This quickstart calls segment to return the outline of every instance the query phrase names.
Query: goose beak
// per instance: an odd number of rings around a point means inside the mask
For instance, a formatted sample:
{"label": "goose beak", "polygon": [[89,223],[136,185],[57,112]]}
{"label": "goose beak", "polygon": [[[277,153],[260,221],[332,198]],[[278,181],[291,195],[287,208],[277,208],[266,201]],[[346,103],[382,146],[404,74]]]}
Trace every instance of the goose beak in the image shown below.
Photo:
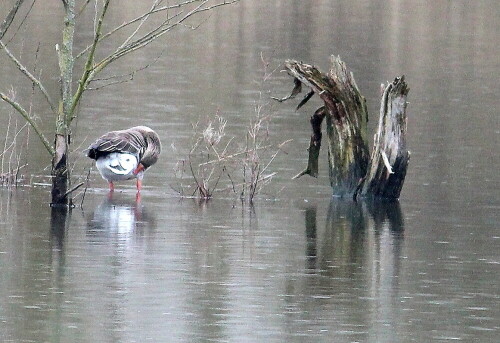
{"label": "goose beak", "polygon": [[133,172],[134,175],[138,175],[141,172],[145,170],[145,167],[140,163],[139,163],[135,170]]}

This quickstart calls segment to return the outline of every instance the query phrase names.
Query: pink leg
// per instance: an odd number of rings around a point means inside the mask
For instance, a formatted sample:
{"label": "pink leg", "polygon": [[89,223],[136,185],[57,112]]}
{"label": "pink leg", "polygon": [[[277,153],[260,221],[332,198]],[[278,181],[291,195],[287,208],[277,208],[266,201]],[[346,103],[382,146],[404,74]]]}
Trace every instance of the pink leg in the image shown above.
{"label": "pink leg", "polygon": [[140,192],[142,188],[142,180],[137,179],[136,188],[137,186],[137,191]]}
{"label": "pink leg", "polygon": [[114,185],[112,181],[110,181],[109,184],[109,191],[112,192],[114,191]]}

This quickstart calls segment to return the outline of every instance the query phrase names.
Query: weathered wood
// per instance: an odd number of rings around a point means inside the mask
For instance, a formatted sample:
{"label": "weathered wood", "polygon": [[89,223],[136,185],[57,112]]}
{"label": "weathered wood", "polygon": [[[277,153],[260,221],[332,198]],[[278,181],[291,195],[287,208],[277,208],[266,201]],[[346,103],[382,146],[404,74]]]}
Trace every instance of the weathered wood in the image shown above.
{"label": "weathered wood", "polygon": [[67,138],[63,135],[56,135],[54,145],[56,148],[52,161],[52,167],[51,174],[52,178],[51,201],[51,207],[64,206],[71,206],[71,199],[68,195],[67,191],[69,187],[68,157]]}
{"label": "weathered wood", "polygon": [[[285,61],[285,66],[291,75],[314,91],[324,101],[326,116],[326,129],[328,137],[328,143],[330,180],[334,195],[343,196],[352,196],[358,188],[360,182],[366,174],[369,156],[368,146],[366,142],[367,114],[366,101],[359,91],[352,74],[338,57],[332,56],[332,68],[328,74],[323,74],[314,66],[291,60]],[[317,164],[319,145],[313,145],[313,140],[311,140],[308,168]],[[317,173],[303,172],[303,174],[317,175]]]}
{"label": "weathered wood", "polygon": [[399,77],[387,85],[383,94],[381,101],[379,123],[377,132],[374,138],[374,145],[370,162],[369,172],[365,180],[362,192],[362,196],[388,198],[394,199],[399,198],[405,178],[410,155],[406,145],[407,119],[406,113],[407,103],[407,96],[409,89],[403,77]]}
{"label": "weathered wood", "polygon": [[51,173],[52,179],[51,202],[51,206],[66,206],[71,205],[71,198],[67,196],[67,191],[70,186],[70,180],[68,168],[69,158],[69,141],[70,121],[68,120],[72,115],[73,95],[72,91],[74,60],[73,53],[73,45],[75,29],[75,0],[67,0],[64,4],[65,11],[62,43],[58,52],[60,72],[61,91],[62,95],[56,119],[55,138],[54,142],[55,152],[52,159],[52,166]]}
{"label": "weathered wood", "polygon": [[284,101],[294,97],[302,90],[302,84],[312,89],[300,103],[298,108],[308,101],[314,92],[324,101],[324,106],[317,110],[311,118],[311,124],[313,131],[310,142],[307,168],[294,178],[307,174],[316,177],[318,173],[318,161],[321,142],[321,123],[326,117],[326,130],[328,138],[329,176],[334,195],[356,197],[360,195],[364,197],[377,197],[395,199],[399,197],[406,173],[410,153],[406,150],[406,98],[409,90],[403,77],[397,79],[392,83],[388,84],[382,98],[378,130],[375,139],[374,147],[371,156],[368,151],[367,129],[368,113],[365,99],[361,94],[351,73],[339,57],[332,56],[332,66],[328,74],[323,74],[314,66],[292,60],[285,61],[285,66],[290,75],[294,77],[294,88],[290,96],[275,100]]}
{"label": "weathered wood", "polygon": [[326,115],[326,111],[325,107],[321,107],[312,115],[310,121],[312,129],[312,133],[308,150],[309,153],[308,164],[305,170],[295,176],[293,179],[295,179],[307,174],[317,178],[319,169],[318,164],[322,137],[321,126],[324,119]]}

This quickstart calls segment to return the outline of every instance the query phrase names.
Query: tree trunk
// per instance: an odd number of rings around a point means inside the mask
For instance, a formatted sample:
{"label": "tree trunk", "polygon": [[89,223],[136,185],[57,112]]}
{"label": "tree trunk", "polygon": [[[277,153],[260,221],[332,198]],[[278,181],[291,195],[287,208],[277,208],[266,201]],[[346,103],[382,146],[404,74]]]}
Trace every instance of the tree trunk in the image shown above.
{"label": "tree trunk", "polygon": [[292,98],[300,92],[302,83],[312,89],[298,105],[297,109],[307,102],[313,94],[318,94],[325,104],[311,116],[312,133],[309,149],[308,167],[296,177],[308,174],[316,177],[318,172],[318,159],[321,142],[321,123],[325,117],[328,142],[329,176],[334,195],[355,197],[359,194],[366,197],[398,198],[405,178],[409,155],[406,149],[406,98],[408,89],[403,77],[397,79],[386,87],[382,101],[380,113],[380,121],[371,158],[368,151],[367,130],[368,113],[365,99],[360,93],[352,74],[338,57],[332,56],[332,69],[325,75],[314,66],[291,60],[285,61],[285,67],[294,78],[295,86],[290,96],[275,100],[282,101]]}
{"label": "tree trunk", "polygon": [[56,120],[55,141],[55,152],[52,161],[52,192],[51,190],[52,197],[51,206],[65,206],[72,205],[68,192],[70,184],[70,175],[68,167],[69,155],[69,128],[73,114],[73,100],[72,89],[74,60],[73,53],[73,42],[75,27],[75,0],[66,0],[64,3],[65,12],[63,33],[61,46],[59,50],[59,64],[61,75],[61,89],[62,97]]}
{"label": "tree trunk", "polygon": [[52,169],[51,173],[52,179],[51,202],[51,206],[72,206],[70,197],[68,197],[69,179],[68,163],[67,144],[67,138],[63,135],[56,134],[55,139],[55,153],[52,160]]}

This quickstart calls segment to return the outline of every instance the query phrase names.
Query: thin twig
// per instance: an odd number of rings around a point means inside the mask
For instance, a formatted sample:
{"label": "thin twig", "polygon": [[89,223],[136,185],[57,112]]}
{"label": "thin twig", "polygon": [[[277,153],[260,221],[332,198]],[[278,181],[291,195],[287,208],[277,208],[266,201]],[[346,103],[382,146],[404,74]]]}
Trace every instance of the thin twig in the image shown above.
{"label": "thin twig", "polygon": [[[2,156],[16,144],[15,140],[16,141],[19,134],[23,131],[26,126],[27,128],[28,123],[25,123],[14,135],[12,139],[12,141],[9,146],[4,145],[4,151],[0,153],[0,157]],[[7,131],[5,139],[7,141],[9,134],[10,118],[10,114],[9,117],[9,122],[7,126]]]}
{"label": "thin twig", "polygon": [[15,63],[19,70],[35,84],[40,90],[44,96],[46,100],[50,106],[53,113],[57,113],[56,108],[50,96],[40,80],[39,80],[27,70],[27,69],[10,51],[4,43],[0,39],[0,49],[3,49],[11,60]]}
{"label": "thin twig", "polygon": [[[84,11],[88,5],[92,0],[86,0],[84,4],[83,4],[78,12],[77,17],[81,15]],[[97,4],[97,1],[96,2]]]}
{"label": "thin twig", "polygon": [[[147,20],[151,14],[158,5],[158,3],[162,1],[163,0],[156,0],[153,4],[149,12],[141,19],[139,24],[129,37],[122,43],[118,49],[121,49],[127,45],[137,33],[141,28]],[[167,14],[167,18],[168,20],[168,16]]]}
{"label": "thin twig", "polygon": [[1,170],[0,170],[3,175],[4,171],[4,162],[6,153],[8,150],[7,146],[8,142],[8,138],[10,134],[11,124],[11,113],[9,113],[9,117],[7,125],[7,130],[4,141],[4,145],[3,152],[0,156],[1,157],[1,161],[0,166],[1,166]]}
{"label": "thin twig", "polygon": [[[170,10],[171,9],[179,8],[195,2],[200,1],[201,0],[191,0],[181,3],[173,5],[160,7],[154,10],[155,11],[150,11],[146,12],[135,18],[116,27],[110,31],[104,34],[99,38],[99,42],[107,38],[112,35],[116,32],[127,27],[128,26],[140,21],[145,17],[157,13]],[[82,51],[75,58],[78,59],[91,49],[91,44]]]}
{"label": "thin twig", "polygon": [[43,133],[34,120],[34,118],[18,103],[2,92],[0,92],[0,98],[8,103],[22,115],[23,117],[33,128],[44,145],[49,154],[52,156],[55,154],[55,150],[53,146],[49,142]]}
{"label": "thin twig", "polygon": [[15,4],[13,6],[0,26],[0,40],[2,39],[12,23],[17,12],[24,1],[25,0],[17,0]]}
{"label": "thin twig", "polygon": [[[153,41],[171,30],[177,26],[183,24],[186,20],[195,15],[204,12],[209,11],[221,6],[228,5],[238,2],[239,0],[224,1],[210,6],[202,7],[210,1],[208,0],[202,0],[200,4],[182,16],[182,12],[176,14],[171,17],[169,17],[159,25],[148,32],[141,37],[130,43],[124,46],[119,47],[116,51],[99,62],[96,65],[94,73],[96,74],[108,65],[118,59],[130,53],[147,45]],[[177,21],[171,24],[167,24],[177,17],[181,17]]]}
{"label": "thin twig", "polygon": [[26,13],[22,20],[20,22],[17,28],[8,41],[6,45],[10,44],[10,43],[16,36],[19,31],[26,21],[34,6],[36,2],[36,0],[33,0],[28,11]]}
{"label": "thin twig", "polygon": [[[110,81],[103,85],[94,87],[87,87],[88,90],[99,90],[103,88],[119,84],[128,82],[134,80],[135,74],[148,68],[157,62],[163,54],[164,50],[162,50],[154,60],[146,65],[140,68],[134,70],[129,73],[120,75],[115,75],[107,77],[101,78],[95,78],[89,81],[89,84],[96,82],[101,82]],[[111,81],[108,80],[119,79],[121,80]],[[126,79],[122,79],[126,77]]]}
{"label": "thin twig", "polygon": [[82,182],[78,184],[65,193],[63,197],[65,197],[69,195],[70,194],[75,191],[83,185],[84,185],[84,182]]}
{"label": "thin twig", "polygon": [[90,175],[92,168],[90,167],[87,174],[86,181],[86,185],[84,189],[83,196],[82,194],[82,199],[80,204],[80,208],[83,209],[83,203],[86,195],[87,189],[88,191]]}
{"label": "thin twig", "polygon": [[205,162],[199,164],[199,166],[203,166],[206,165],[220,162],[233,159],[238,156],[261,150],[267,149],[275,145],[271,144],[269,144],[269,145],[257,147],[256,149],[246,149],[243,151],[226,156],[219,158],[221,159],[216,160],[212,160]]}

